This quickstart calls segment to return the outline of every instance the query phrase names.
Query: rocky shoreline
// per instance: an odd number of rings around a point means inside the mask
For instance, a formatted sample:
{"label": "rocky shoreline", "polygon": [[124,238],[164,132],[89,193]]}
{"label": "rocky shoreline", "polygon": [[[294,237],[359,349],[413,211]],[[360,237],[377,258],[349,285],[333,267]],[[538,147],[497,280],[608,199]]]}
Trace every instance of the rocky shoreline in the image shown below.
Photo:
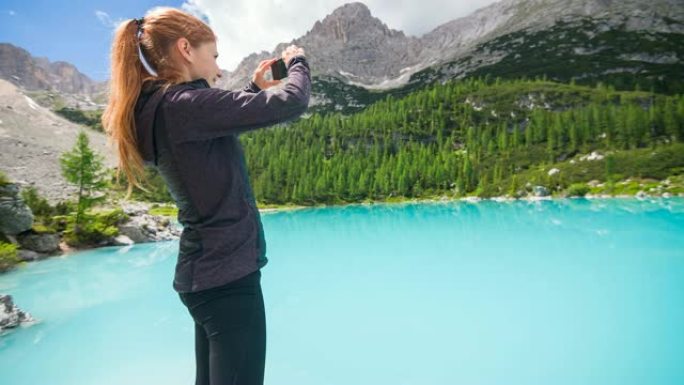
{"label": "rocky shoreline", "polygon": [[[28,262],[76,251],[107,246],[125,246],[140,243],[175,240],[179,239],[182,228],[175,219],[167,216],[149,214],[153,204],[145,202],[115,202],[101,209],[111,209],[120,208],[128,217],[127,221],[117,225],[118,235],[93,245],[74,248],[61,241],[59,234],[49,233],[36,233],[31,230],[32,216],[30,211],[18,197],[18,189],[10,185],[4,185],[4,201],[0,201],[0,216],[13,220],[0,220],[0,230],[10,241],[18,246],[17,254],[20,260]],[[565,196],[552,196],[545,187],[528,185],[522,196],[512,197],[508,195],[485,198],[473,196],[455,198],[444,195],[431,198],[389,200],[381,201],[365,201],[357,204],[407,203],[458,201],[475,202],[491,200],[500,202],[522,200],[530,201],[572,198]],[[586,194],[581,197],[588,199],[627,198],[647,199],[653,197],[661,197],[666,198],[675,196],[684,197],[684,193],[674,195],[667,192],[651,194],[640,190],[636,195],[622,194],[615,195],[603,194]],[[314,206],[287,206],[259,209],[262,214],[300,209],[333,206],[337,205],[318,205]],[[7,199],[8,191],[12,192],[16,198],[15,202]]]}
{"label": "rocky shoreline", "polygon": [[182,229],[175,219],[170,219],[164,216],[148,214],[152,205],[141,202],[126,202],[118,205],[129,218],[127,222],[118,226],[119,230],[119,235],[113,239],[110,245],[128,245],[136,243],[141,243],[172,240],[179,239]]}
{"label": "rocky shoreline", "polygon": [[[543,186],[533,186],[529,185],[530,193],[519,197],[513,197],[508,195],[489,197],[470,196],[462,197],[452,197],[444,195],[430,198],[423,198],[403,199],[376,201],[367,201],[356,203],[349,203],[337,205],[294,206],[289,206],[282,208],[273,208],[265,210],[276,212],[280,211],[310,208],[329,207],[354,205],[391,204],[410,203],[463,201],[474,203],[482,201],[495,201],[499,202],[518,201],[534,201],[549,200],[572,199],[619,199],[634,198],[642,200],[653,198],[667,198],[680,197],[684,198],[684,193],[674,194],[667,192],[648,192],[641,190],[634,194],[594,194],[588,193],[581,196],[554,196]],[[593,187],[602,187],[603,183],[589,183]]]}
{"label": "rocky shoreline", "polygon": [[4,190],[0,196],[0,232],[11,243],[17,246],[17,255],[20,261],[29,262],[79,250],[107,246],[122,246],[134,244],[178,239],[182,230],[176,221],[163,216],[148,214],[150,204],[136,202],[130,203],[124,203],[118,206],[129,217],[126,221],[117,225],[118,231],[117,235],[95,244],[75,248],[70,246],[60,238],[60,234],[48,232],[37,232],[33,227],[33,216],[30,209],[26,206],[18,195],[18,188],[13,185],[0,186]]}

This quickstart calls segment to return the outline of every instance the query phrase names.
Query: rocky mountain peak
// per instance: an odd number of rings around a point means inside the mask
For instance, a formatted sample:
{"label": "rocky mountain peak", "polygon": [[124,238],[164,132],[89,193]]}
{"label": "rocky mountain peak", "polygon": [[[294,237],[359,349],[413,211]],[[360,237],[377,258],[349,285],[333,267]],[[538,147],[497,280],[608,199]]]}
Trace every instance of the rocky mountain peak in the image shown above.
{"label": "rocky mountain peak", "polygon": [[330,16],[342,18],[370,18],[372,17],[369,9],[364,3],[360,2],[351,2],[343,5],[337,8],[332,12]]}
{"label": "rocky mountain peak", "polygon": [[219,87],[230,89],[242,87],[260,60],[270,57],[279,56],[281,51],[293,43],[305,48],[307,56],[316,75],[342,76],[352,82],[363,84],[370,84],[399,76],[401,69],[415,61],[412,49],[415,45],[414,38],[408,37],[401,31],[391,29],[379,19],[373,16],[365,4],[358,2],[343,4],[321,20],[316,21],[312,28],[305,35],[290,42],[278,44],[272,52],[264,52],[246,57],[234,71],[226,74],[218,83]]}
{"label": "rocky mountain peak", "polygon": [[311,30],[307,35],[315,35],[320,38],[324,38],[345,43],[367,40],[368,37],[375,38],[378,36],[385,36],[392,37],[397,36],[404,37],[403,32],[391,29],[379,19],[371,15],[369,8],[365,4],[358,2],[354,2],[340,6],[322,20],[317,21]]}

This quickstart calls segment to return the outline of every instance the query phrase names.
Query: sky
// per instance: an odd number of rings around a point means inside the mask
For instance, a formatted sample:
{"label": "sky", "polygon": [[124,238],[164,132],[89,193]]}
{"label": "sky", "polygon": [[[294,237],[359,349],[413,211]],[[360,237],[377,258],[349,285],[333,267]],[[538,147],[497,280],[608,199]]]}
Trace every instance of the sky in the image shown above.
{"label": "sky", "polygon": [[[224,0],[188,0],[184,1],[120,0],[113,1],[93,0],[49,1],[3,0],[0,4],[0,43],[10,43],[26,50],[33,56],[46,57],[51,61],[68,61],[93,80],[103,81],[109,78],[109,54],[114,30],[117,24],[127,19],[143,17],[148,10],[157,6],[168,6],[183,9],[207,21],[218,36],[219,67],[232,72],[244,57],[254,52],[272,51],[279,42],[288,42],[305,34],[317,20],[321,20],[336,8],[351,1],[337,0]],[[365,0],[366,4],[374,17],[378,18],[390,28],[403,31],[406,35],[419,36],[448,21],[468,15],[477,9],[495,2],[495,0]]]}

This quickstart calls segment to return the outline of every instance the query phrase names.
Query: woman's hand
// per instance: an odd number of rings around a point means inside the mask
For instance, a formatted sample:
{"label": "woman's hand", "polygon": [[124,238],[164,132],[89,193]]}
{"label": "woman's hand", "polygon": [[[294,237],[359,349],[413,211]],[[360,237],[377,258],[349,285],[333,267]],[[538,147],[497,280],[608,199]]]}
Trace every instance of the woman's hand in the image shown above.
{"label": "woman's hand", "polygon": [[288,46],[285,50],[282,51],[282,58],[286,66],[292,58],[292,57],[300,55],[305,56],[304,49],[293,44],[293,45]]}
{"label": "woman's hand", "polygon": [[252,77],[252,81],[262,90],[266,89],[279,84],[282,80],[267,80],[264,76],[268,70],[269,72],[271,64],[275,63],[278,59],[273,58],[273,59],[262,60],[259,64],[257,68],[254,72]]}

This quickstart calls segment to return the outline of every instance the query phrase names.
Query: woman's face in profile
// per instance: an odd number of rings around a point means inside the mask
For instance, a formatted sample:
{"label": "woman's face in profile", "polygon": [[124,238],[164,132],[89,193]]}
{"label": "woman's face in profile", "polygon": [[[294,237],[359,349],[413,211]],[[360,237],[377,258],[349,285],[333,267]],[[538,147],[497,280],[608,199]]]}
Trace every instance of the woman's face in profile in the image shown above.
{"label": "woman's face in profile", "polygon": [[193,81],[199,78],[203,78],[208,82],[211,87],[213,87],[218,79],[221,75],[221,71],[217,63],[217,59],[218,55],[216,41],[202,43],[195,51],[195,56],[196,60],[192,63],[191,74]]}

